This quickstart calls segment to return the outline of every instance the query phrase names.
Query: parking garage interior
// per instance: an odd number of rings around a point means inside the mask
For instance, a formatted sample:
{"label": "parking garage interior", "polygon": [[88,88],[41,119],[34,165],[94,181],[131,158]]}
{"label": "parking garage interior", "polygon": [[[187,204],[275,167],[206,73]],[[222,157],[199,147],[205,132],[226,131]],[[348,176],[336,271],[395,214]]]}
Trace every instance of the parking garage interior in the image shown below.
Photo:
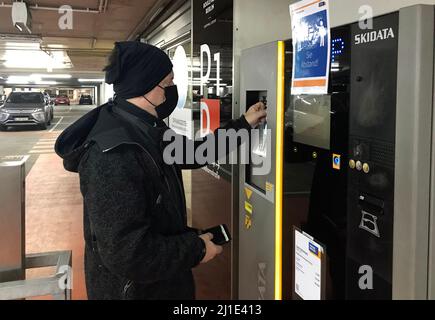
{"label": "parking garage interior", "polygon": [[[433,147],[433,121],[435,0],[380,0],[328,0],[332,53],[326,99],[292,94],[293,59],[291,7],[299,2],[290,0],[74,0],[5,0],[0,3],[0,163],[19,168],[4,175],[0,164],[0,199],[12,203],[0,209],[0,281],[0,299],[59,300],[87,300],[83,229],[83,202],[78,175],[65,170],[63,160],[55,153],[55,143],[65,130],[87,114],[114,99],[114,87],[105,82],[105,68],[116,42],[135,41],[155,46],[164,51],[173,63],[180,104],[165,122],[176,133],[192,139],[206,127],[214,129],[244,114],[251,104],[262,101],[269,111],[266,128],[272,129],[271,148],[262,155],[272,162],[271,173],[257,178],[250,165],[228,164],[221,160],[197,170],[183,170],[182,182],[184,186],[188,225],[202,230],[225,223],[233,239],[214,260],[193,268],[197,300],[299,300],[305,297],[297,288],[296,240],[300,232],[325,248],[318,299],[435,299],[435,215],[433,211],[433,154],[422,151]],[[383,270],[373,276],[382,289],[360,292],[357,287],[358,267],[365,264],[364,259]],[[355,44],[359,21],[363,21],[364,7],[374,18],[374,29],[387,31],[359,46]],[[60,278],[59,263],[64,260],[73,269],[72,286],[50,293],[43,284]],[[27,113],[23,103],[13,108],[14,97],[25,99],[31,95],[42,100]],[[369,174],[382,185],[384,171],[388,178],[395,177],[390,190],[371,188]],[[382,237],[363,225],[368,216],[381,223]],[[372,132],[365,126],[374,116],[384,117]],[[28,284],[42,287],[40,293],[15,288]],[[13,16],[19,4],[24,4],[26,19]],[[405,103],[418,111],[408,115]],[[415,47],[415,53],[407,52],[407,47]],[[352,209],[358,218],[349,217]],[[394,216],[394,224],[386,217]],[[353,253],[361,247],[361,254]]]}
{"label": "parking garage interior", "polygon": [[[63,15],[60,8],[67,3],[63,1],[26,1],[32,16],[31,32],[22,32],[14,26],[12,19],[12,0],[0,3],[0,54],[1,58],[0,75],[0,93],[3,105],[11,93],[26,93],[30,92],[48,94],[49,102],[53,109],[53,119],[46,129],[30,126],[17,127],[13,126],[2,128],[0,154],[1,158],[22,155],[29,155],[25,165],[26,177],[26,215],[25,222],[26,254],[67,250],[73,251],[73,262],[75,274],[73,299],[86,299],[83,268],[82,207],[77,177],[64,171],[61,159],[54,153],[54,143],[61,132],[93,108],[106,102],[113,95],[110,86],[104,84],[104,68],[115,41],[136,40],[151,20],[161,16],[160,10],[166,7],[170,1],[76,1],[68,3],[72,10],[72,28],[59,28]],[[53,268],[27,271],[26,278],[31,279],[53,274]],[[89,96],[91,103],[82,100],[81,96]],[[67,97],[68,101],[64,102],[58,97]]]}

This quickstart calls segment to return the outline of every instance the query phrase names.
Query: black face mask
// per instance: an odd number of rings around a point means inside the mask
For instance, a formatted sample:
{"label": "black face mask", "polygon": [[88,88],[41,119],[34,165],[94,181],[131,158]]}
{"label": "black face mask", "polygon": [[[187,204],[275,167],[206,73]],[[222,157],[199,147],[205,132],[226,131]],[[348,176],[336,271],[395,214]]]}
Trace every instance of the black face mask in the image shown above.
{"label": "black face mask", "polygon": [[168,118],[172,113],[175,109],[178,103],[178,93],[177,86],[175,85],[169,86],[165,88],[164,88],[159,85],[159,87],[165,91],[165,98],[166,98],[165,102],[157,106],[155,105],[151,102],[145,97],[144,98],[154,106],[158,116],[158,118],[162,120]]}
{"label": "black face mask", "polygon": [[172,114],[176,107],[178,103],[179,96],[178,95],[178,90],[176,85],[172,85],[174,86],[169,86],[165,88],[164,87],[165,92],[165,96],[166,98],[165,102],[157,107],[156,106],[156,111],[158,115],[158,118],[162,120],[167,118]]}

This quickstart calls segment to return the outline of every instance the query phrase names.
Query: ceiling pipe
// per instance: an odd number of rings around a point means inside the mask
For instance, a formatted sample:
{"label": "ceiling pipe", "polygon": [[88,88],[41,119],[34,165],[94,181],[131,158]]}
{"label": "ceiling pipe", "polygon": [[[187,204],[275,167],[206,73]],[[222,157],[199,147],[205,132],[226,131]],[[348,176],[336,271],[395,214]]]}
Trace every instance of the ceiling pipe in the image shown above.
{"label": "ceiling pipe", "polygon": [[[60,7],[41,6],[40,6],[36,4],[34,5],[29,6],[30,9],[39,10],[54,11],[58,12]],[[82,9],[76,8],[72,8],[72,12],[83,13],[87,13],[98,14],[101,12],[98,10],[88,8]]]}
{"label": "ceiling pipe", "polygon": [[[106,12],[108,7],[108,0],[99,0],[99,8],[97,9],[85,8],[72,8],[72,12],[83,13],[87,13],[98,14]],[[56,11],[58,12],[60,7],[48,6],[41,6],[37,4],[33,5],[29,5],[29,8],[32,9],[37,10]],[[12,8],[12,4],[8,4],[3,2],[0,3],[0,8]]]}
{"label": "ceiling pipe", "polygon": [[4,34],[0,34],[0,41],[5,41],[18,42],[22,41],[29,42],[39,43],[43,40],[42,39],[40,36],[34,35],[26,35],[16,34],[12,34],[2,33]]}
{"label": "ceiling pipe", "polygon": [[172,2],[173,4],[173,0],[158,0],[154,5],[146,14],[143,18],[130,34],[127,38],[127,40],[138,40],[138,39],[143,32],[159,15],[163,14],[163,9],[167,8]]}
{"label": "ceiling pipe", "polygon": [[178,18],[173,15],[183,8],[190,7],[189,3],[185,0],[173,0],[163,9],[161,13],[155,16],[146,24],[142,24],[142,29],[138,35],[136,39],[138,40],[142,38],[146,38],[147,36],[151,34],[157,29],[162,27],[162,25],[167,23],[169,24],[174,20]]}

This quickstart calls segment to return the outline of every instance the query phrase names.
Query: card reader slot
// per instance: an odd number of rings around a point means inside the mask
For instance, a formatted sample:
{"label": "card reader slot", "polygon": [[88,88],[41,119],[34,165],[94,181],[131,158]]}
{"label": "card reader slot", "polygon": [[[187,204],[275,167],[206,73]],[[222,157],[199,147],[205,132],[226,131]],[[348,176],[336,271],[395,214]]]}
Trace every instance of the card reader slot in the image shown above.
{"label": "card reader slot", "polygon": [[360,208],[364,211],[371,213],[371,214],[379,216],[384,214],[384,210],[385,202],[381,199],[365,194],[361,194],[359,198],[358,204]]}

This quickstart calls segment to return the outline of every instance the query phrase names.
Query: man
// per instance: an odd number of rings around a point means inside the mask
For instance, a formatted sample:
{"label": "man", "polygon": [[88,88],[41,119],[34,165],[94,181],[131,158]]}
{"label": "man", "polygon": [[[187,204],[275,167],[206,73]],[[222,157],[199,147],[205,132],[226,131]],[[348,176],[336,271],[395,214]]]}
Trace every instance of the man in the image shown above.
{"label": "man", "polygon": [[[163,158],[165,143],[161,137],[169,129],[162,120],[168,117],[176,107],[178,99],[177,89],[173,82],[172,63],[166,54],[158,48],[138,42],[117,42],[106,69],[106,82],[114,85],[115,97],[113,101],[90,112],[64,131],[56,143],[56,153],[63,158],[66,170],[79,173],[81,191],[84,201],[85,268],[88,299],[195,299],[194,281],[191,269],[201,263],[207,263],[222,251],[222,247],[214,245],[211,234],[201,234],[195,230],[187,227],[185,198],[181,172],[184,166],[166,164]],[[252,106],[240,119],[230,122],[224,129],[249,129],[258,125],[267,116],[262,103]]]}

